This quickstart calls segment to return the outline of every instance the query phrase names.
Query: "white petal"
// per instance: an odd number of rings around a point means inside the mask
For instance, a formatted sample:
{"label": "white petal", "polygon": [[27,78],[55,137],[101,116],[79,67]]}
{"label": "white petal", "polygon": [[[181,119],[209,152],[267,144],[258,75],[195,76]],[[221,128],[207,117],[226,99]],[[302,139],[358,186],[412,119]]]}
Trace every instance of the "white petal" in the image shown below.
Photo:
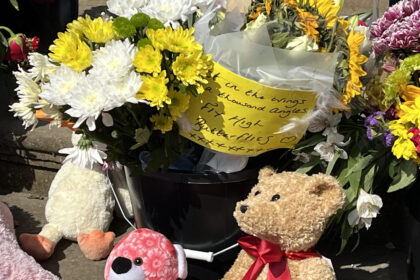
{"label": "white petal", "polygon": [[86,121],[86,123],[88,127],[89,131],[94,131],[96,129],[95,118],[93,117],[88,117]]}
{"label": "white petal", "polygon": [[358,215],[357,209],[355,209],[349,213],[347,218],[348,222],[351,227],[354,227],[359,224],[360,218]]}
{"label": "white petal", "polygon": [[102,120],[103,124],[107,127],[109,127],[113,126],[114,123],[111,114],[103,112],[102,115]]}

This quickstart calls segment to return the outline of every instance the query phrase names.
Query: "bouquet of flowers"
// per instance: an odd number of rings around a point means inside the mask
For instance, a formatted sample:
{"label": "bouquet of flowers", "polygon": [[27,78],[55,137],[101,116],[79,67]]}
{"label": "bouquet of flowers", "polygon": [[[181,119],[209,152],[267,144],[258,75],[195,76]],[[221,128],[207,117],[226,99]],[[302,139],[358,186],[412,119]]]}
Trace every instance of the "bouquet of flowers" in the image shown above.
{"label": "bouquet of flowers", "polygon": [[[416,180],[419,160],[418,111],[419,102],[415,97],[420,93],[419,81],[420,57],[418,53],[420,28],[418,24],[420,1],[402,1],[391,8],[367,30],[361,27],[370,33],[371,44],[368,40],[365,45],[372,44],[374,56],[370,77],[364,80],[364,84],[358,83],[360,91],[349,100],[350,109],[341,114],[328,113],[322,118],[317,118],[310,124],[309,131],[319,133],[309,133],[306,138],[297,145],[293,152],[296,156],[298,170],[305,172],[320,170],[337,177],[346,190],[347,201],[343,209],[331,223],[341,225],[342,249],[346,246],[348,239],[363,227],[370,228],[373,218],[376,218],[383,203],[379,193],[397,191],[410,185]],[[358,73],[364,73],[360,67]]]}
{"label": "bouquet of flowers", "polygon": [[82,136],[76,147],[60,151],[69,154],[66,159],[85,167],[92,167],[95,162],[103,164],[104,160],[139,165],[139,153],[143,150],[152,152],[152,161],[148,167],[158,167],[173,161],[184,152],[183,147],[189,144],[178,135],[178,128],[175,122],[189,106],[189,101],[203,92],[203,88],[212,70],[211,56],[203,54],[201,45],[194,41],[194,29],[181,26],[174,28],[170,26],[165,27],[162,22],[143,13],[135,13],[129,18],[100,18],[81,17],[68,24],[66,32],[60,34],[51,46],[49,56],[34,53],[30,58],[31,67],[28,71],[21,69],[15,73],[19,85],[17,89],[19,101],[11,106],[11,110],[22,119],[25,127],[35,127],[39,118],[50,120],[53,125],[70,127]]}

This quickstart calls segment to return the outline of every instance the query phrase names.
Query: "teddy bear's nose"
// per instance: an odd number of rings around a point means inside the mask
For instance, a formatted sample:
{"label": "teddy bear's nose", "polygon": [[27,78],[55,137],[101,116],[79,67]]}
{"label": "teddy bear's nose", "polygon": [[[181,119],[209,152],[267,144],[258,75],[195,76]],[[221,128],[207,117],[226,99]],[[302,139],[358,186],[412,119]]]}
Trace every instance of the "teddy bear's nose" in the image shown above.
{"label": "teddy bear's nose", "polygon": [[132,262],[128,259],[123,257],[118,257],[113,261],[112,266],[112,270],[117,274],[122,274],[126,273],[130,270],[132,266]]}
{"label": "teddy bear's nose", "polygon": [[243,213],[245,213],[247,211],[248,207],[247,205],[241,205],[240,207],[240,211]]}

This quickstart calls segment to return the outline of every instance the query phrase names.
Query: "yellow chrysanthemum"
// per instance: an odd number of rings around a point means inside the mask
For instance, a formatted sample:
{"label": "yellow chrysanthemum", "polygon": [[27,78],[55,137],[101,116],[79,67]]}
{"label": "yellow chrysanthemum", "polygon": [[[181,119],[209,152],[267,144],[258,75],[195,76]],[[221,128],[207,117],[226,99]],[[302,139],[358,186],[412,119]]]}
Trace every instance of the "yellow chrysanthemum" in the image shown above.
{"label": "yellow chrysanthemum", "polygon": [[82,17],[78,17],[78,19],[77,20],[73,20],[72,22],[67,24],[67,31],[69,32],[73,32],[79,35],[79,37],[83,35],[83,32],[85,28],[86,23],[86,19]]}
{"label": "yellow chrysanthemum", "polygon": [[401,138],[400,136],[394,143],[392,149],[393,154],[398,158],[398,159],[403,158],[406,160],[417,160],[417,152],[415,144],[409,139]]}
{"label": "yellow chrysanthemum", "polygon": [[400,119],[396,120],[390,122],[389,128],[390,128],[392,134],[397,138],[394,143],[392,149],[393,154],[398,158],[403,158],[407,160],[411,159],[417,161],[418,159],[416,147],[411,138],[413,137],[413,133],[407,133],[412,124],[407,124]]}
{"label": "yellow chrysanthemum", "polygon": [[50,46],[49,50],[52,52],[48,54],[55,62],[62,63],[72,68],[77,71],[81,71],[85,69],[91,65],[92,59],[92,53],[88,45],[84,42],[82,42],[77,34],[73,32],[67,32],[63,33],[59,32],[58,35],[58,39],[54,40],[54,44]]}
{"label": "yellow chrysanthemum", "polygon": [[202,51],[196,51],[189,54],[180,54],[172,65],[173,71],[179,81],[180,80],[185,86],[192,85],[198,85],[198,92],[201,93],[204,91],[200,83],[206,84],[208,82],[206,78],[208,74],[211,70],[213,66],[211,55],[204,55]]}
{"label": "yellow chrysanthemum", "polygon": [[162,71],[160,74],[154,77],[153,76],[145,75],[142,76],[143,83],[139,91],[136,95],[136,99],[145,99],[151,101],[150,106],[154,107],[158,107],[158,109],[164,107],[164,103],[171,104],[171,100],[168,95],[168,90],[166,85],[169,81],[166,77],[166,71]]}
{"label": "yellow chrysanthemum", "polygon": [[299,18],[299,22],[304,28],[306,35],[313,37],[316,42],[320,41],[319,40],[319,33],[317,29],[319,27],[318,20],[318,16],[314,15],[309,12],[304,11],[303,9],[297,8]]}
{"label": "yellow chrysanthemum", "polygon": [[84,22],[84,27],[83,32],[86,37],[90,40],[96,43],[103,43],[107,42],[115,37],[115,33],[113,28],[112,21],[103,21],[102,17],[95,18],[93,21],[88,14]]}
{"label": "yellow chrysanthemum", "polygon": [[180,92],[173,89],[171,89],[168,95],[171,99],[171,103],[169,106],[169,110],[171,114],[172,117],[180,117],[181,113],[185,112],[189,108],[190,96],[189,94]]}
{"label": "yellow chrysanthemum", "polygon": [[412,122],[416,127],[420,127],[420,96],[419,96],[414,99],[414,101],[409,101],[404,103],[399,107],[398,114],[400,116],[401,122],[407,123]]}
{"label": "yellow chrysanthemum", "polygon": [[150,121],[154,124],[153,129],[155,130],[159,130],[163,133],[165,133],[172,130],[173,124],[173,119],[169,116],[167,116],[163,114],[158,114],[150,117]]}
{"label": "yellow chrysanthemum", "polygon": [[146,45],[146,46],[139,49],[135,54],[133,63],[136,68],[138,72],[154,73],[155,75],[161,72],[161,68],[162,56],[161,52],[159,50],[155,50],[151,45]]}
{"label": "yellow chrysanthemum", "polygon": [[328,29],[330,29],[334,27],[335,23],[338,18],[337,15],[340,10],[340,6],[336,6],[334,0],[305,0],[305,3],[309,3],[311,6],[316,7],[316,8],[321,16],[323,16],[326,20],[326,25]]}
{"label": "yellow chrysanthemum", "polygon": [[146,31],[146,35],[151,42],[155,49],[162,50],[167,49],[170,33],[173,31],[171,27],[166,27],[166,29],[155,29],[157,30],[151,29],[147,29]]}
{"label": "yellow chrysanthemum", "polygon": [[349,65],[349,79],[346,85],[346,92],[344,93],[342,102],[345,104],[349,104],[352,99],[357,95],[360,95],[361,91],[362,84],[360,81],[360,77],[367,74],[363,69],[361,65],[365,63],[369,59],[363,55],[359,52],[361,44],[362,44],[365,38],[364,34],[360,33],[354,33],[354,30],[352,30],[349,35],[347,41],[349,48],[349,53],[350,53],[348,61]]}
{"label": "yellow chrysanthemum", "polygon": [[195,42],[195,39],[193,35],[194,31],[194,28],[187,29],[183,29],[180,25],[176,30],[172,30],[171,32],[167,32],[168,36],[168,42],[167,49],[172,52],[178,53],[182,53],[189,52],[196,50],[202,50],[202,46],[197,42]]}

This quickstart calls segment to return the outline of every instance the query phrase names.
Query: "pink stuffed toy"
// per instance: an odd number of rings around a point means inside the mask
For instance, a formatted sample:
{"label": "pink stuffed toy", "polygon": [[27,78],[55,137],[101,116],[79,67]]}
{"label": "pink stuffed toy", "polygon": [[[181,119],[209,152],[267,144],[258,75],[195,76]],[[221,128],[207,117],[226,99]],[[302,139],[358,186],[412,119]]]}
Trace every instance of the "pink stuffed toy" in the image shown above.
{"label": "pink stuffed toy", "polygon": [[105,269],[105,280],[168,280],[185,279],[187,276],[187,267],[185,254],[183,248],[179,245],[173,245],[164,235],[146,228],[142,228],[134,231],[126,235],[114,248],[108,257]]}
{"label": "pink stuffed toy", "polygon": [[21,250],[16,239],[12,214],[9,209],[4,203],[0,202],[0,279],[15,280],[58,280],[59,278],[44,269],[30,256]]}

